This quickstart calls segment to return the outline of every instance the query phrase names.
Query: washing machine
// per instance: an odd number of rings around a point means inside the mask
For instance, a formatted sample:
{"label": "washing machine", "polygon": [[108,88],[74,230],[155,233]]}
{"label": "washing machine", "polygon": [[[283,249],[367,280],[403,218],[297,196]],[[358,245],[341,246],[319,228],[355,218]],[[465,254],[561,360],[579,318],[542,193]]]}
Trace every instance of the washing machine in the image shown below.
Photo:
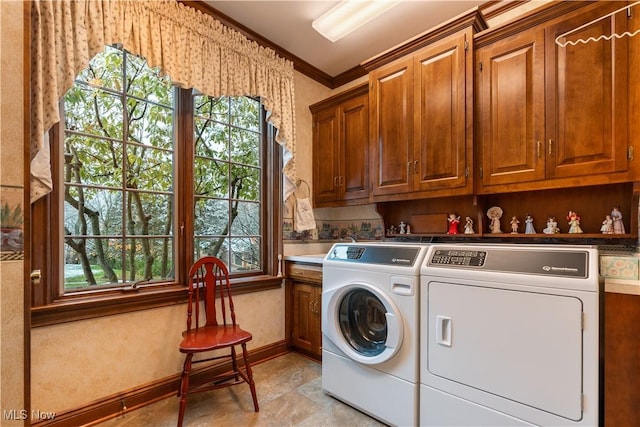
{"label": "washing machine", "polygon": [[600,323],[602,282],[598,270],[598,249],[590,246],[437,244],[429,248],[421,273],[420,424],[426,426],[510,426],[525,425],[548,426],[601,426],[602,398],[600,353],[602,340]]}
{"label": "washing machine", "polygon": [[418,421],[418,402],[419,374],[418,361],[420,268],[428,246],[397,243],[340,243],[334,245],[325,258],[323,264],[322,317],[322,387],[326,393],[387,424],[402,426],[416,426]]}

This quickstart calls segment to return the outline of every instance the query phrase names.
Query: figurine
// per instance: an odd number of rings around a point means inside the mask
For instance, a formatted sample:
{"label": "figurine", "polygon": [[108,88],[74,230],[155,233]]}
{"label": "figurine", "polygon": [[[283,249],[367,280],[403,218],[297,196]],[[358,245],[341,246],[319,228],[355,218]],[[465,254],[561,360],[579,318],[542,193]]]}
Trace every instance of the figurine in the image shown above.
{"label": "figurine", "polygon": [[613,224],[613,220],[610,215],[606,215],[606,216],[602,223],[600,230],[602,234],[614,234]]}
{"label": "figurine", "polygon": [[474,234],[475,232],[473,226],[474,226],[473,221],[468,215],[465,220],[464,230],[464,234]]}
{"label": "figurine", "polygon": [[624,224],[622,220],[622,214],[620,210],[619,206],[614,206],[612,211],[610,215],[613,221],[613,233],[616,234],[625,234],[625,229]]}
{"label": "figurine", "polygon": [[569,229],[568,233],[572,234],[576,234],[583,233],[583,231],[580,226],[580,216],[574,211],[569,211],[566,218],[568,222],[569,228]]}
{"label": "figurine", "polygon": [[449,223],[447,234],[458,234],[458,225],[460,221],[460,216],[458,216],[454,213],[450,213],[448,216],[447,220]]}
{"label": "figurine", "polygon": [[411,234],[411,228],[409,224],[407,224],[406,227],[406,234]]}
{"label": "figurine", "polygon": [[490,220],[490,229],[492,234],[502,233],[500,219],[503,213],[502,209],[498,206],[490,207],[487,212],[487,216]]}
{"label": "figurine", "polygon": [[396,227],[393,225],[391,225],[387,230],[387,234],[390,235],[396,234]]}
{"label": "figurine", "polygon": [[511,234],[517,234],[518,232],[518,227],[520,222],[517,218],[516,216],[512,216],[512,218],[510,222],[512,230]]}
{"label": "figurine", "polygon": [[533,223],[533,219],[531,215],[527,214],[525,218],[525,234],[536,234],[535,227],[534,229]]}
{"label": "figurine", "polygon": [[548,218],[547,222],[547,226],[544,230],[543,228],[543,233],[548,234],[555,234],[560,232],[559,228],[557,226],[557,222],[554,216]]}
{"label": "figurine", "polygon": [[406,232],[406,225],[404,221],[401,221],[399,225],[399,234],[405,234]]}

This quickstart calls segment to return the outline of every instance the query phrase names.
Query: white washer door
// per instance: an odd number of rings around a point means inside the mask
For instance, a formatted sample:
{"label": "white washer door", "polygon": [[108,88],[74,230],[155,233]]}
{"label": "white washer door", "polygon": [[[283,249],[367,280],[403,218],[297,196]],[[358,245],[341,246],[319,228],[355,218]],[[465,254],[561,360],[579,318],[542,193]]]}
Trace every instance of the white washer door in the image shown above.
{"label": "white washer door", "polygon": [[364,283],[351,283],[323,293],[323,300],[327,302],[327,310],[324,315],[322,329],[326,336],[335,345],[349,358],[360,363],[373,365],[384,362],[392,358],[399,350],[402,344],[404,331],[401,314],[393,300],[374,286]]}

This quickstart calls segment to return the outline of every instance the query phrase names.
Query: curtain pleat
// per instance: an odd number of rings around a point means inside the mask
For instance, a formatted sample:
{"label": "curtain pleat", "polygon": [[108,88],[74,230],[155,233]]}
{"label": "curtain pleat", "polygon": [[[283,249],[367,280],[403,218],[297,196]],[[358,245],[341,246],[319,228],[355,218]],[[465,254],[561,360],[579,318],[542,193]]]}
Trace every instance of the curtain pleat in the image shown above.
{"label": "curtain pleat", "polygon": [[[157,67],[181,88],[194,88],[208,96],[259,96],[268,112],[268,121],[277,128],[276,141],[292,155],[295,151],[295,103],[293,63],[279,56],[271,49],[263,47],[224,25],[210,16],[172,0],[35,0],[32,4],[31,120],[31,201],[35,201],[52,190],[48,148],[45,135],[51,127],[60,120],[59,101],[72,85],[77,74],[88,66],[90,60],[107,45],[118,44],[130,52],[144,57],[150,67]],[[284,165],[285,182],[295,183],[295,166],[293,158]]]}

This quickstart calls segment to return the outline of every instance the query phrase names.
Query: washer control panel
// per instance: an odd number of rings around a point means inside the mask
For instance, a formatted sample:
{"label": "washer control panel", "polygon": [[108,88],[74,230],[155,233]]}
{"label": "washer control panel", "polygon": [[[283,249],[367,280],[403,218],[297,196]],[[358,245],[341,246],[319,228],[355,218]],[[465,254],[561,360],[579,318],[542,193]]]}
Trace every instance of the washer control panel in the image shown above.
{"label": "washer control panel", "polygon": [[486,258],[487,251],[467,250],[459,250],[439,249],[434,251],[431,259],[429,262],[430,265],[445,265],[458,266],[481,267],[484,265]]}

